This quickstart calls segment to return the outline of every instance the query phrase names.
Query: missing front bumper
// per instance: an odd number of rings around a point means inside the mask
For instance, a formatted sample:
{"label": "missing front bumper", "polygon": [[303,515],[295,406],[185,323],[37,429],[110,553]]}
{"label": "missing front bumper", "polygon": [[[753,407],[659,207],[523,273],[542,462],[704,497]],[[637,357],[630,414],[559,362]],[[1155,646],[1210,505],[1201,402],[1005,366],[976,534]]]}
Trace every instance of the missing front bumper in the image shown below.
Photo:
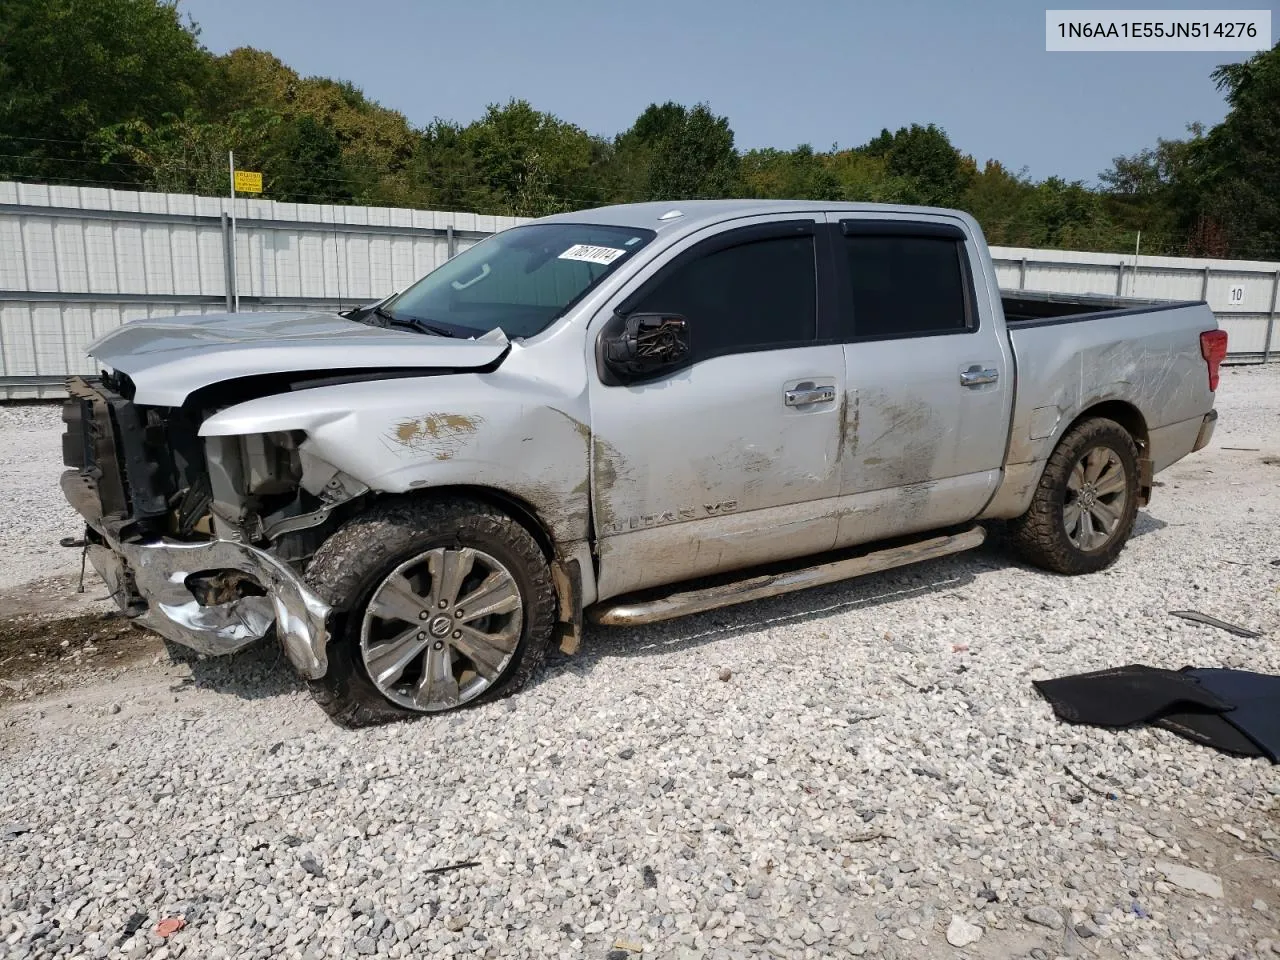
{"label": "missing front bumper", "polygon": [[[131,597],[139,594],[147,605],[135,619],[170,640],[209,655],[231,654],[264,637],[273,626],[288,658],[303,677],[317,680],[327,672],[327,622],[331,607],[312,592],[289,567],[267,553],[251,546],[222,540],[194,543],[163,540],[139,544],[111,542],[89,546],[88,557],[120,606],[128,611]],[[249,575],[265,589],[267,596],[247,596],[224,603],[201,606],[186,583],[193,574],[215,570],[235,570]]]}

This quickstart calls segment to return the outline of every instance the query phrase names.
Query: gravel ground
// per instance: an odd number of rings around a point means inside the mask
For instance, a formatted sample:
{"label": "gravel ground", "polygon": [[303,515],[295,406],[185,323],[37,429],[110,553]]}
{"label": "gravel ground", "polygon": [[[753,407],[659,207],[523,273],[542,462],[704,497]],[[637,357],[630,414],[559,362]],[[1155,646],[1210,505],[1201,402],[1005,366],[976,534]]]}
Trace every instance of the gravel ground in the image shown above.
{"label": "gravel ground", "polygon": [[[0,954],[12,957],[575,957],[1257,957],[1280,954],[1280,775],[1266,761],[1229,758],[1159,730],[1107,731],[1058,723],[1030,680],[1124,664],[1236,666],[1280,674],[1280,459],[1280,369],[1228,369],[1218,401],[1223,418],[1213,447],[1168,470],[1128,549],[1107,573],[1063,579],[1014,565],[997,548],[643,630],[592,632],[578,658],[556,658],[520,696],[444,718],[350,733],[329,725],[271,648],[223,660],[170,660],[156,648],[131,665],[93,666],[77,636],[48,671],[77,671],[83,682],[48,693],[34,673],[31,689],[0,691]],[[56,411],[0,409],[1,482],[51,483],[56,471]],[[50,493],[10,519],[7,552],[27,572],[70,572],[38,550],[72,521]],[[1264,632],[1248,640],[1166,614],[1193,608]],[[186,925],[162,939],[155,925],[172,916]]]}
{"label": "gravel ground", "polygon": [[38,579],[79,570],[79,552],[58,546],[60,538],[82,534],[83,525],[62,497],[58,479],[62,470],[61,409],[57,404],[0,404],[0,503],[4,521],[0,537],[0,548],[7,562],[0,566],[0,592]]}

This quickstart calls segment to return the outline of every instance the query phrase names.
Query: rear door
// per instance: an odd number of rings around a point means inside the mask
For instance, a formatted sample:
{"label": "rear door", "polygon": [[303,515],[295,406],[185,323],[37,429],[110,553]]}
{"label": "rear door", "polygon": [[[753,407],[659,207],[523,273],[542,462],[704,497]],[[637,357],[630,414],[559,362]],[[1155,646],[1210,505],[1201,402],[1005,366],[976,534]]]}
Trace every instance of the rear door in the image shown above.
{"label": "rear door", "polygon": [[1006,447],[1013,386],[1007,340],[992,301],[994,279],[987,276],[980,249],[960,220],[942,216],[919,219],[893,219],[828,215],[838,285],[847,383],[847,438],[841,453],[841,496],[845,507],[836,542],[841,546],[963,522],[978,515],[998,485]]}
{"label": "rear door", "polygon": [[592,495],[601,599],[642,588],[831,548],[838,523],[833,511],[839,494],[838,449],[845,380],[845,352],[835,329],[831,297],[819,295],[818,264],[827,240],[824,221],[810,216],[750,218],[687,239],[660,265],[626,289],[594,319],[588,341],[593,350],[601,328],[615,312],[676,314],[686,319],[692,351],[688,365],[647,383],[608,383],[597,367],[589,381],[592,437]]}

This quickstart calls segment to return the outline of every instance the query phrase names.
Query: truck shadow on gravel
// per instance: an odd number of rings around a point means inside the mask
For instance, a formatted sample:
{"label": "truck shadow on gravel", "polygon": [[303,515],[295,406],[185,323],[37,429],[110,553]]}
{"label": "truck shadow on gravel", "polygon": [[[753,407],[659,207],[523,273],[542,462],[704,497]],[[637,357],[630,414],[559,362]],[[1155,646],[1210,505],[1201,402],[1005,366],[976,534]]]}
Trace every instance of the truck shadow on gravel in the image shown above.
{"label": "truck shadow on gravel", "polygon": [[1162,530],[1171,526],[1167,522],[1154,517],[1144,511],[1138,511],[1131,535],[1131,539],[1137,538],[1150,533]]}
{"label": "truck shadow on gravel", "polygon": [[[766,599],[642,627],[626,628],[588,627],[580,653],[568,657],[553,649],[545,669],[532,683],[569,671],[584,676],[603,661],[617,657],[660,656],[763,629],[799,625],[850,610],[873,608],[913,598],[943,595],[969,587],[980,574],[1020,566],[1008,550],[1003,528],[993,525],[987,542],[978,550]],[[277,643],[264,641],[234,655],[205,658],[179,645],[165,642],[170,661],[187,665],[191,671],[190,684],[199,688],[248,700],[267,699],[306,692],[305,682],[297,676]],[[1168,527],[1166,523],[1140,511],[1132,535],[1138,537]]]}
{"label": "truck shadow on gravel", "polygon": [[[967,556],[946,558],[786,595],[643,627],[629,628],[588,627],[580,653],[568,657],[553,649],[546,668],[535,677],[532,685],[565,671],[585,675],[601,662],[615,657],[661,655],[763,628],[800,624],[846,610],[878,606],[907,598],[955,591],[972,583],[978,572],[1006,567],[1009,562],[998,552],[984,548]],[[181,684],[246,700],[263,700],[306,692],[305,682],[296,674],[278,644],[267,640],[228,657],[203,657],[185,647],[165,641],[169,661],[189,667],[190,677]]]}
{"label": "truck shadow on gravel", "polygon": [[[1025,566],[1013,556],[1002,524],[991,524],[987,541],[978,550],[770,598],[646,626],[629,628],[588,626],[580,654],[568,656],[552,651],[544,677],[566,670],[585,675],[601,661],[612,658],[661,655],[768,628],[804,624],[850,610],[873,608],[913,598],[943,595],[963,589],[973,583],[979,574]],[[1135,538],[1164,529],[1170,524],[1139,510],[1131,536]]]}
{"label": "truck shadow on gravel", "polygon": [[973,583],[979,573],[1008,566],[1005,558],[984,548],[962,557],[949,557],[771,598],[655,624],[630,628],[589,626],[579,654],[569,657],[554,653],[547,674],[563,669],[586,674],[601,661],[617,657],[659,656],[764,629],[802,625],[851,610],[872,608],[912,598],[941,595],[963,589]]}
{"label": "truck shadow on gravel", "polygon": [[165,642],[170,661],[187,665],[191,672],[189,683],[198,688],[247,700],[268,699],[305,692],[305,683],[295,672],[279,645],[272,640],[265,640],[235,654],[218,657],[205,657],[177,644]]}

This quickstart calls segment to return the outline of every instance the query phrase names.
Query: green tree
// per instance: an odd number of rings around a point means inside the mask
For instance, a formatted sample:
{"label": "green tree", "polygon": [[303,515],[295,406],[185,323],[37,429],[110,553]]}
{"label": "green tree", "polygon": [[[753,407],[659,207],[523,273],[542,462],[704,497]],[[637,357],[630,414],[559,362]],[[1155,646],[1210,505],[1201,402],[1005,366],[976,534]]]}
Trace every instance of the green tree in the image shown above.
{"label": "green tree", "polygon": [[238,166],[244,169],[264,169],[271,154],[269,147],[281,122],[279,115],[263,109],[238,111],[223,122],[210,122],[194,110],[180,117],[169,115],[156,125],[138,119],[104,127],[86,139],[85,149],[93,150],[104,165],[127,165],[133,172],[140,186],[167,192],[226,195],[229,189],[228,150],[236,150]]}
{"label": "green tree", "polygon": [[1104,211],[1125,234],[1142,232],[1142,250],[1155,254],[1181,255],[1188,252],[1188,236],[1196,221],[1202,191],[1195,183],[1194,159],[1203,146],[1204,129],[1198,123],[1188,126],[1189,138],[1185,140],[1159,139],[1155,147],[1145,149],[1134,155],[1115,158],[1111,167],[1100,174]]}
{"label": "green tree", "polygon": [[134,121],[157,126],[168,115],[180,116],[200,105],[210,77],[211,58],[199,43],[195,26],[182,23],[176,3],[153,0],[0,0],[0,153],[21,154],[27,158],[12,174],[30,177],[132,181],[145,178],[146,173],[127,166],[102,167],[86,140],[103,127]]}
{"label": "green tree", "polygon": [[1068,182],[1058,177],[1051,177],[1035,186],[1026,204],[1027,245],[1069,249],[1106,251],[1132,249],[1133,234],[1124,235],[1106,216],[1102,208],[1101,198],[1079,181]]}
{"label": "green tree", "polygon": [[349,179],[345,176],[339,144],[333,133],[306,114],[290,119],[263,107],[235,112],[219,122],[209,122],[193,111],[181,118],[170,116],[156,126],[137,120],[105,127],[87,140],[97,150],[104,164],[126,164],[143,174],[139,185],[166,192],[224,195],[229,191],[228,151],[234,150],[238,168],[256,170],[264,173],[264,196],[270,199],[303,202],[350,202],[353,198]]}
{"label": "green tree", "polygon": [[851,202],[875,202],[880,203],[909,202],[912,195],[910,186],[905,178],[889,174],[884,154],[869,152],[864,148],[839,150],[833,147],[832,152],[821,157],[823,164],[835,178],[839,186],[839,199]]}
{"label": "green tree", "polygon": [[1034,233],[1028,220],[1028,206],[1036,189],[1024,172],[1016,174],[1010,172],[998,161],[988,160],[980,171],[975,166],[957,205],[977,219],[988,242],[992,244],[1022,246],[1030,244]]}
{"label": "green tree", "polygon": [[[420,139],[403,115],[369,100],[353,84],[324,78],[304,78],[268,52],[246,47],[237,49],[215,60],[217,117],[224,120],[250,109],[268,110],[284,118],[278,134],[285,142],[241,145],[237,150],[254,147],[282,159],[301,147],[296,139],[300,136],[310,143],[312,161],[319,164],[312,173],[312,189],[323,180],[332,188],[317,195],[334,199],[344,196],[366,204],[425,205],[427,198],[424,186],[412,176]],[[337,142],[340,158],[332,157],[327,135],[322,146],[316,127],[298,128],[306,117]],[[287,189],[288,178],[281,174],[280,185]],[[293,163],[300,175],[303,163]]]}
{"label": "green tree", "polygon": [[865,148],[870,155],[884,157],[886,172],[905,181],[911,194],[911,202],[940,206],[956,206],[967,184],[964,165],[960,153],[951,143],[943,130],[934,125],[913,124],[890,135],[886,129]]}
{"label": "green tree", "polygon": [[411,177],[424,193],[426,206],[444,210],[467,210],[477,181],[477,176],[474,159],[463,144],[463,126],[450,121],[437,119],[421,131],[411,163]]}
{"label": "green tree", "polygon": [[267,197],[454,209],[532,216],[612,202],[742,195],[957,206],[974,214],[993,243],[1128,251],[1141,230],[1143,251],[1280,259],[1280,46],[1212,73],[1230,108],[1222,123],[1114,160],[1096,188],[1052,177],[1039,183],[990,159],[981,168],[932,123],[884,130],[859,148],[736,150],[730,121],[703,104],[654,103],[611,142],[520,100],[490,106],[479,120],[465,124],[440,119],[416,131],[401,114],[370,100],[348,81],[302,76],[268,52],[246,47],[215,58],[200,45],[196,24],[182,21],[175,0],[0,0],[0,154],[0,176],[149,187],[166,191],[223,194],[227,190],[226,151],[235,150],[239,167],[264,171]]}
{"label": "green tree", "polygon": [[810,145],[803,144],[790,152],[772,149],[752,150],[743,155],[740,164],[740,176],[744,195],[753,197],[791,199],[837,200],[842,198],[841,183],[836,175]]}
{"label": "green tree", "polygon": [[1142,249],[1173,254],[1266,259],[1280,258],[1280,44],[1241,63],[1219,66],[1210,76],[1225,95],[1230,109],[1224,121],[1206,132],[1198,123],[1188,126],[1189,137],[1181,140],[1159,140],[1155,146],[1128,157],[1118,157],[1101,176],[1105,209],[1123,233],[1143,232]]}
{"label": "green tree", "polygon": [[651,104],[637,119],[630,129],[618,137],[615,143],[615,169],[624,171],[632,189],[642,190],[642,195],[627,199],[670,200],[725,197],[733,195],[737,186],[739,157],[734,145],[734,136],[727,117],[714,115],[707,104],[698,104],[691,109],[671,101],[661,105]]}
{"label": "green tree", "polygon": [[1193,148],[1191,161],[1198,186],[1203,189],[1198,213],[1225,232],[1232,256],[1259,259],[1280,259],[1280,44],[1241,63],[1220,66],[1211,74],[1220,91],[1224,91],[1230,108],[1226,118]]}
{"label": "green tree", "polygon": [[527,101],[513,100],[504,105],[491,104],[482,119],[461,129],[438,121],[424,136],[416,169],[435,183],[434,196],[462,200],[465,209],[516,216],[538,216],[601,203],[602,197],[594,187],[594,170],[606,148],[604,142],[546,112],[535,111]]}
{"label": "green tree", "polygon": [[653,145],[682,134],[688,124],[689,109],[671,100],[661,105],[651,103],[635,121],[628,132],[632,137],[640,142]]}
{"label": "green tree", "polygon": [[308,114],[303,114],[283,124],[273,155],[264,164],[268,178],[265,190],[272,199],[305,202],[350,202],[353,198],[350,180],[346,175],[341,144],[333,131]]}

